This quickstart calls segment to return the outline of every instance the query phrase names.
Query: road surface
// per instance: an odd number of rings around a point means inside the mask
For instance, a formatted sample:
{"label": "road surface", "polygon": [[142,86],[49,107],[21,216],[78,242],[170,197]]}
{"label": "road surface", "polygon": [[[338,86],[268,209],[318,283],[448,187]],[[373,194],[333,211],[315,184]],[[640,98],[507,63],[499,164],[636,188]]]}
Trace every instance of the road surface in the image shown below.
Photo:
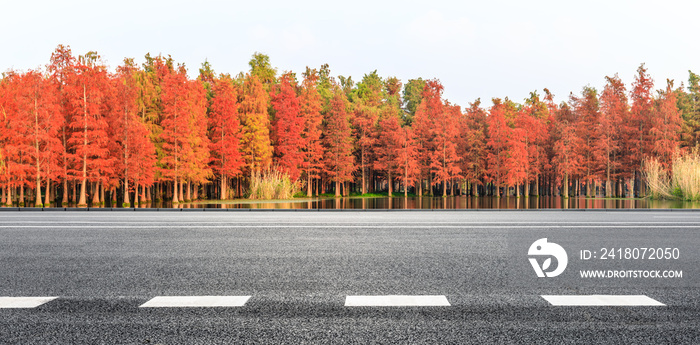
{"label": "road surface", "polygon": [[[0,344],[349,344],[434,344],[659,343],[700,344],[700,285],[699,281],[700,211],[444,211],[212,212],[202,210],[165,212],[0,212]],[[567,251],[569,264],[562,276],[539,278],[528,260],[528,247],[540,237],[559,244]],[[681,279],[582,279],[578,273],[585,268],[655,268],[658,263],[683,272]],[[603,252],[625,248],[677,248],[680,257],[660,260],[599,258]],[[581,260],[583,249],[596,253],[597,259]],[[562,263],[539,261],[544,272]]]}

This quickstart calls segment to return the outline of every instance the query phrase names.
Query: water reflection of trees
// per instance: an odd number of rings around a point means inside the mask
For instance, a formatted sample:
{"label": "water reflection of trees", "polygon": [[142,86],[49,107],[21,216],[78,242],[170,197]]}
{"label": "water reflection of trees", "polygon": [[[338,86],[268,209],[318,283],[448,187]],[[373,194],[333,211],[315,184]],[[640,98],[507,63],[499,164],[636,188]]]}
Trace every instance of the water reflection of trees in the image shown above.
{"label": "water reflection of trees", "polygon": [[[398,196],[391,198],[386,197],[374,198],[343,198],[311,199],[296,201],[283,201],[255,202],[244,200],[232,203],[187,203],[155,202],[141,203],[133,208],[139,209],[158,208],[196,209],[203,208],[238,209],[385,209],[389,210],[402,209],[497,209],[525,210],[532,209],[635,209],[658,208],[662,209],[673,208],[695,209],[700,208],[700,203],[671,200],[597,198],[528,197],[480,197],[466,196],[444,197],[410,197]],[[109,208],[113,206],[109,204],[90,208]],[[76,207],[71,204],[66,207]]]}

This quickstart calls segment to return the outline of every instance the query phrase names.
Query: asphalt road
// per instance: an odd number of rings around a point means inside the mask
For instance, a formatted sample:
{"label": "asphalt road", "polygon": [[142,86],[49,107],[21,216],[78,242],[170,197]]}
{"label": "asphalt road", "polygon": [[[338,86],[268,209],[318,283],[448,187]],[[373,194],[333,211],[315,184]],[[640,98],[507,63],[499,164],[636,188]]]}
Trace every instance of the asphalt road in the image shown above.
{"label": "asphalt road", "polygon": [[[452,344],[643,343],[700,344],[700,211],[440,211],[382,212],[345,211],[327,212],[184,212],[0,212],[0,297],[58,297],[34,308],[0,309],[0,344]],[[545,237],[566,249],[569,263],[560,277],[537,278],[526,251],[535,240]],[[660,306],[554,306],[541,295],[643,295],[664,305]],[[158,296],[250,296],[243,306],[144,308],[139,306]],[[683,270],[681,279],[582,279],[578,272],[583,268]],[[347,296],[444,296],[450,306],[345,306]],[[600,259],[602,248],[678,248],[678,259]],[[580,250],[596,251],[596,259],[580,260]]]}

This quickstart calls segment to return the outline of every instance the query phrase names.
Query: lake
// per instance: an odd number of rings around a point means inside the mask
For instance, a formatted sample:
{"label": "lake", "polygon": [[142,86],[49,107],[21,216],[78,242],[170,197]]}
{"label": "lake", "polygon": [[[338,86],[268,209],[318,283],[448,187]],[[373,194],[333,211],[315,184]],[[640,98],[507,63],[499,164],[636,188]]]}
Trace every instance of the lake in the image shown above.
{"label": "lake", "polygon": [[[396,197],[390,198],[386,197],[364,198],[355,197],[337,198],[322,198],[264,201],[253,200],[203,201],[176,204],[175,208],[243,208],[266,209],[668,209],[672,208],[685,209],[700,209],[700,203],[670,200],[632,199],[578,198],[544,197],[534,197],[526,198],[504,197],[500,198],[488,197],[457,196],[455,197]],[[172,203],[155,202],[139,205],[139,208],[169,208],[173,207]]]}

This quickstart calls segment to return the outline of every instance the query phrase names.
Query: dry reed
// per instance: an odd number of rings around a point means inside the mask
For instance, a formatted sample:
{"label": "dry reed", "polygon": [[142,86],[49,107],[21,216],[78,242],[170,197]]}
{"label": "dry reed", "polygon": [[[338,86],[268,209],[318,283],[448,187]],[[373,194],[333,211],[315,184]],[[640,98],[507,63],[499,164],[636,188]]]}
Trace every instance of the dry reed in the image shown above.
{"label": "dry reed", "polygon": [[262,174],[258,173],[254,175],[250,185],[250,191],[249,198],[252,199],[270,200],[279,199],[291,199],[298,190],[296,183],[292,182],[287,174],[275,169],[273,169]]}
{"label": "dry reed", "polygon": [[652,198],[676,199],[700,201],[700,154],[697,149],[686,154],[675,158],[672,163],[670,177],[668,172],[662,168],[657,159],[649,159],[644,162],[644,173]]}

